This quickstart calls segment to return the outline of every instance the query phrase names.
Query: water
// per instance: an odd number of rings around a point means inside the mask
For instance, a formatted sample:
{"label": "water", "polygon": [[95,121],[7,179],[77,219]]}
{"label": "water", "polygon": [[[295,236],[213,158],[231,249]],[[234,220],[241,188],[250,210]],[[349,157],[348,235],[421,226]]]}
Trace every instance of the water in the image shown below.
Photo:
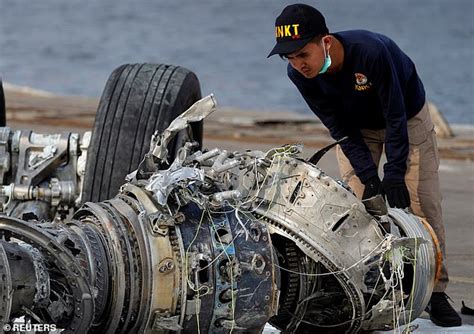
{"label": "water", "polygon": [[[214,93],[221,105],[258,110],[286,110],[309,113],[308,108],[286,75],[285,63],[277,56],[266,60],[266,56],[274,44],[274,19],[288,2],[276,0],[127,1],[119,0],[86,1],[82,0],[0,0],[0,73],[4,81],[70,95],[99,96],[111,71],[120,64],[140,62],[171,63],[184,66],[196,72],[201,82],[203,94]],[[383,33],[393,38],[415,62],[430,99],[436,103],[450,123],[474,124],[474,37],[474,0],[322,0],[315,3],[325,15],[330,30],[367,29]]]}

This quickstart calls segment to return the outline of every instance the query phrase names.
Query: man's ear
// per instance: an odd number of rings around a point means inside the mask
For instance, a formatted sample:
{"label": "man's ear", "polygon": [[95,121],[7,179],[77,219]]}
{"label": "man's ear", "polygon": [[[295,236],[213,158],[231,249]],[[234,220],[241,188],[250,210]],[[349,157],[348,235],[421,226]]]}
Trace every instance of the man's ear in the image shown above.
{"label": "man's ear", "polygon": [[327,35],[322,38],[323,45],[325,48],[328,52],[331,47],[332,41],[332,37],[329,35]]}

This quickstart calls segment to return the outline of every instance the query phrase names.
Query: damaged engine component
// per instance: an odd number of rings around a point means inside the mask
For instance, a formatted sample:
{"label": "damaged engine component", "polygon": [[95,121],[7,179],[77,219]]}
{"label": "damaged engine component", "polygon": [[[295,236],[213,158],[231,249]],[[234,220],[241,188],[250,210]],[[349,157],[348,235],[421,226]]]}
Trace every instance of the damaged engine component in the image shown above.
{"label": "damaged engine component", "polygon": [[261,332],[267,322],[286,333],[311,333],[317,331],[337,333],[396,328],[417,318],[425,308],[431,295],[439,265],[435,237],[427,224],[404,210],[387,208],[379,197],[362,203],[347,186],[327,175],[315,165],[301,158],[301,145],[288,145],[266,151],[231,152],[219,149],[203,150],[198,142],[187,140],[170,156],[169,143],[192,124],[200,121],[216,109],[215,97],[209,96],[197,102],[179,116],[163,131],[154,134],[148,151],[136,170],[129,174],[115,197],[99,202],[86,202],[70,219],[49,221],[0,216],[0,325],[11,323],[21,317],[32,323],[54,323],[66,333],[165,333],[172,332],[195,333]]}
{"label": "damaged engine component", "polygon": [[11,216],[20,218],[24,215],[39,220],[57,218],[64,219],[71,210],[80,204],[85,171],[85,166],[90,139],[90,132],[86,132],[81,138],[78,133],[41,134],[25,130],[18,130],[14,131],[7,127],[1,127],[0,132],[0,212]]}

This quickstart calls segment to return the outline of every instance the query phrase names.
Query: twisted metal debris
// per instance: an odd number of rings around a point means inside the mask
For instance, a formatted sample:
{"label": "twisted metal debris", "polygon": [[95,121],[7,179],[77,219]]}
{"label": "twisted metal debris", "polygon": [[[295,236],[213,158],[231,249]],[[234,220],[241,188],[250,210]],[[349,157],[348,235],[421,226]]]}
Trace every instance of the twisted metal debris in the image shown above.
{"label": "twisted metal debris", "polygon": [[[0,325],[11,323],[20,317],[30,323],[54,323],[66,333],[164,333],[172,331],[197,333],[261,332],[267,321],[284,332],[356,332],[363,330],[396,328],[413,320],[424,310],[433,288],[437,265],[435,260],[436,244],[428,227],[416,217],[399,209],[387,209],[379,197],[362,204],[345,184],[330,177],[313,164],[301,158],[301,145],[289,145],[265,151],[232,152],[218,149],[199,151],[195,143],[186,142],[170,165],[166,160],[168,144],[175,134],[193,122],[201,120],[215,110],[215,99],[210,96],[198,102],[173,122],[163,134],[154,134],[150,150],[136,171],[130,174],[116,197],[100,203],[86,203],[70,218],[51,222],[0,216]],[[54,150],[49,149],[35,159],[54,159]],[[14,192],[4,190],[2,194],[8,201]]]}

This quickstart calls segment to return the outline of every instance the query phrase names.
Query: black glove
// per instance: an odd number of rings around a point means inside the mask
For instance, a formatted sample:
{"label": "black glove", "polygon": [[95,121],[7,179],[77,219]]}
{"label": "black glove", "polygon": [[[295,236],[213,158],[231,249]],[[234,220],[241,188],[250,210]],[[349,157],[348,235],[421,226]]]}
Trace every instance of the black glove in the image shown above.
{"label": "black glove", "polygon": [[390,207],[399,208],[403,209],[410,206],[410,196],[406,185],[404,181],[393,181],[384,179],[381,184],[381,189],[380,193],[385,197],[385,194]]}
{"label": "black glove", "polygon": [[378,175],[374,176],[369,179],[364,183],[365,187],[362,198],[364,200],[370,198],[379,194],[380,187],[381,183],[380,179]]}

